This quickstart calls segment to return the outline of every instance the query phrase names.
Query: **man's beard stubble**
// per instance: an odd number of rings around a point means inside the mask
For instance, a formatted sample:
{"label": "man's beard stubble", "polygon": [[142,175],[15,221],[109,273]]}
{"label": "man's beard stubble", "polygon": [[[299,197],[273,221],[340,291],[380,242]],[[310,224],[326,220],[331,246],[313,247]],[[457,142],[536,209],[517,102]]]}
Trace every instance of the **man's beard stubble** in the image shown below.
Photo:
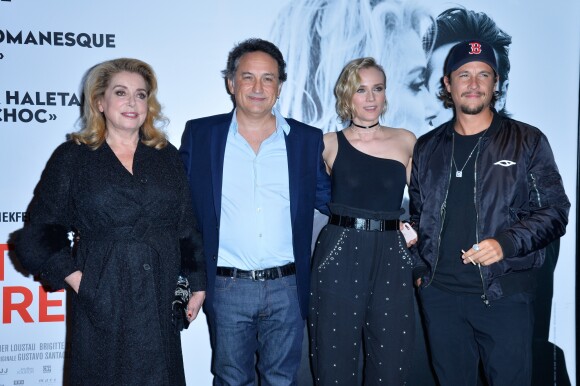
{"label": "man's beard stubble", "polygon": [[470,107],[466,105],[461,105],[460,108],[462,112],[463,113],[469,115],[476,115],[482,112],[486,106],[482,103],[481,105],[473,107]]}

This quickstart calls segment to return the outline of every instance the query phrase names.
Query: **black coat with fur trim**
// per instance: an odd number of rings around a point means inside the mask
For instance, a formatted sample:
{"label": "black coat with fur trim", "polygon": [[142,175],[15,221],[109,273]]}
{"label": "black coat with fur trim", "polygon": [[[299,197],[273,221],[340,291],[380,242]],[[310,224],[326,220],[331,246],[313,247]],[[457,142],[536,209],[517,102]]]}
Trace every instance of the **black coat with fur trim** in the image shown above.
{"label": "black coat with fur trim", "polygon": [[[14,234],[15,250],[23,266],[55,290],[65,287],[64,278],[78,269],[83,272],[79,293],[72,292],[69,296],[68,331],[72,349],[70,383],[81,385],[185,385],[180,338],[172,323],[172,303],[179,273],[185,270],[193,291],[206,289],[200,235],[195,229],[186,177],[177,150],[171,145],[159,150],[139,144],[135,153],[132,174],[127,171],[106,143],[96,150],[68,141],[57,148],[48,162],[30,205],[30,224]],[[67,235],[73,229],[78,238],[73,251]],[[184,252],[183,266],[180,249]]]}

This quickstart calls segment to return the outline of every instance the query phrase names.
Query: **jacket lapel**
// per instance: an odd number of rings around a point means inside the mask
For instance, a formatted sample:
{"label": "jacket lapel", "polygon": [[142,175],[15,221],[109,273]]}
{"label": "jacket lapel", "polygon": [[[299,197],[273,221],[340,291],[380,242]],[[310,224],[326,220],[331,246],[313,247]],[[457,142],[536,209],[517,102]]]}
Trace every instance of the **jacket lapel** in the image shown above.
{"label": "jacket lapel", "polygon": [[225,115],[225,120],[218,122],[211,130],[211,143],[209,147],[211,162],[212,190],[214,198],[214,206],[216,217],[219,222],[221,211],[222,184],[223,180],[223,170],[226,144],[229,127],[231,123],[232,113]]}
{"label": "jacket lapel", "polygon": [[301,164],[301,150],[298,132],[297,130],[291,128],[289,134],[285,134],[287,156],[288,160],[289,190],[290,198],[291,220],[293,229],[296,219],[296,215],[298,206],[299,190],[299,180]]}

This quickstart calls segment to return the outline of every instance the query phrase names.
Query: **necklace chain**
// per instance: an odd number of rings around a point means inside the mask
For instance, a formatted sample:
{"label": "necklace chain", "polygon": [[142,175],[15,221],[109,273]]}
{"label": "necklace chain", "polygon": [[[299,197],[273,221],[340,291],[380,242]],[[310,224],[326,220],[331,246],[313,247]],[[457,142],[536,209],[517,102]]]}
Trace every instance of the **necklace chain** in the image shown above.
{"label": "necklace chain", "polygon": [[473,149],[471,151],[467,159],[463,165],[464,166],[460,169],[458,168],[455,160],[455,156],[454,152],[455,148],[455,133],[452,133],[452,160],[454,167],[455,165],[456,172],[455,176],[458,178],[462,178],[462,173],[467,164],[471,158],[474,152],[478,147],[483,137],[483,135],[479,137],[479,138]]}

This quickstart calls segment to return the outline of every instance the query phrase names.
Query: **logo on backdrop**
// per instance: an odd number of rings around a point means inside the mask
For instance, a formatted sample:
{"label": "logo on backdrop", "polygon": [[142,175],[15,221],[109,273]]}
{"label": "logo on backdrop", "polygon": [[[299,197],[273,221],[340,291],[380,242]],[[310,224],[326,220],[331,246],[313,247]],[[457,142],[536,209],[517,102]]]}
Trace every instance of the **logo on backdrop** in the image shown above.
{"label": "logo on backdrop", "polygon": [[57,378],[55,377],[51,377],[53,378],[44,378],[38,379],[38,382],[39,384],[48,385],[46,386],[51,385],[57,386],[61,384],[62,383],[57,382]]}
{"label": "logo on backdrop", "polygon": [[13,31],[0,29],[0,44],[13,44],[18,45],[41,46],[70,47],[95,48],[115,48],[116,44],[115,40],[116,34],[98,33],[47,31]]}
{"label": "logo on backdrop", "polygon": [[78,108],[81,106],[80,99],[74,92],[50,91],[35,91],[13,90],[7,90],[3,92],[0,90],[0,105],[5,105],[0,110],[0,122],[7,122],[14,123],[18,122],[27,123],[31,122],[42,123],[57,120],[57,115],[46,109],[50,107],[73,107]]}

